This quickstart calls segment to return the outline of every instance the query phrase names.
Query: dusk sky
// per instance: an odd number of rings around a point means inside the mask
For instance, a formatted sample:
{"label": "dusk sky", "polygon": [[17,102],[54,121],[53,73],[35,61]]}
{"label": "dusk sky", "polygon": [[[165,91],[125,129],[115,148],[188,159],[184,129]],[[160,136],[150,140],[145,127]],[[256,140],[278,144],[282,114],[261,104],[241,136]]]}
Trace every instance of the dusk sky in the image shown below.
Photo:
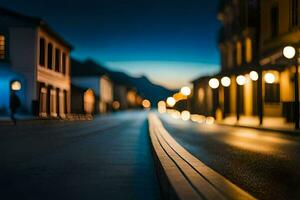
{"label": "dusk sky", "polygon": [[0,6],[20,12],[24,14],[43,18],[59,33],[75,47],[72,55],[76,58],[83,60],[87,58],[92,58],[114,70],[123,71],[135,76],[145,75],[155,82],[171,88],[181,87],[193,79],[201,75],[211,74],[219,69],[219,58],[216,40],[217,31],[219,26],[216,15],[217,0],[98,0],[53,0],[49,1],[33,0],[0,0]]}

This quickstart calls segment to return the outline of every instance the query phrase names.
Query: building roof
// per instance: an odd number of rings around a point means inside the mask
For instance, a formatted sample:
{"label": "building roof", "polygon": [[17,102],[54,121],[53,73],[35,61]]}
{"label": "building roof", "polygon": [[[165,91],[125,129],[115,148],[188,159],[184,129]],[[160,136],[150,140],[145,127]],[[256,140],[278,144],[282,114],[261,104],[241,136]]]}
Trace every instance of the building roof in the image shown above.
{"label": "building roof", "polygon": [[6,15],[14,17],[38,27],[40,27],[50,34],[51,36],[55,37],[58,41],[62,43],[66,46],[71,49],[74,47],[61,36],[48,25],[42,18],[30,16],[25,15],[8,9],[1,7],[0,8],[0,15]]}

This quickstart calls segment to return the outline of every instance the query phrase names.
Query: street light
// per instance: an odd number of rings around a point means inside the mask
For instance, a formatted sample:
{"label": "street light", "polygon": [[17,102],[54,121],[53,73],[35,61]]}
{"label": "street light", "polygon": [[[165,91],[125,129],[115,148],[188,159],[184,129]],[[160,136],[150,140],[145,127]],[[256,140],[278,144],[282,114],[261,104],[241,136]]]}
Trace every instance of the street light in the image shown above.
{"label": "street light", "polygon": [[250,75],[250,79],[253,81],[257,81],[259,77],[257,72],[255,71],[251,71],[249,75]]}
{"label": "street light", "polygon": [[146,99],[142,101],[142,105],[145,109],[149,109],[151,106],[151,102],[148,100]]}
{"label": "street light", "polygon": [[213,78],[209,80],[209,86],[213,89],[217,89],[219,87],[219,83],[220,84],[218,79],[214,78]]}
{"label": "street light", "polygon": [[264,78],[266,83],[271,84],[273,84],[275,82],[276,78],[274,74],[270,72],[269,72],[265,74]]}
{"label": "street light", "polygon": [[158,109],[159,113],[165,113],[166,111],[166,103],[163,101],[159,101],[158,104]]}
{"label": "street light", "polygon": [[285,58],[290,59],[294,58],[296,54],[296,51],[294,47],[290,46],[286,46],[285,48],[284,46],[283,53],[283,54]]}
{"label": "street light", "polygon": [[229,87],[231,83],[231,82],[230,78],[225,76],[225,77],[222,78],[221,81],[222,86],[227,87]]}
{"label": "street light", "polygon": [[183,86],[185,87],[182,87],[180,91],[183,95],[188,96],[191,94],[191,89],[187,86]]}
{"label": "street light", "polygon": [[17,91],[21,90],[21,86],[22,87],[20,82],[18,81],[13,81],[11,84],[11,90],[16,91]]}
{"label": "street light", "polygon": [[295,107],[294,111],[295,119],[295,129],[298,129],[300,125],[299,122],[299,82],[298,84],[299,78],[298,60],[299,55],[295,48],[291,46],[286,46],[285,48],[284,46],[283,53],[284,57],[291,60],[292,59],[294,59],[295,70],[294,81],[294,97]]}
{"label": "street light", "polygon": [[238,75],[240,76],[237,76],[236,81],[238,85],[242,86],[246,84],[246,77],[242,75]]}
{"label": "street light", "polygon": [[176,101],[173,97],[169,97],[168,96],[167,101],[168,106],[172,107],[175,106],[176,102]]}
{"label": "street light", "polygon": [[189,111],[185,110],[183,111],[182,111],[181,115],[181,119],[185,121],[188,121],[189,120],[191,116]]}

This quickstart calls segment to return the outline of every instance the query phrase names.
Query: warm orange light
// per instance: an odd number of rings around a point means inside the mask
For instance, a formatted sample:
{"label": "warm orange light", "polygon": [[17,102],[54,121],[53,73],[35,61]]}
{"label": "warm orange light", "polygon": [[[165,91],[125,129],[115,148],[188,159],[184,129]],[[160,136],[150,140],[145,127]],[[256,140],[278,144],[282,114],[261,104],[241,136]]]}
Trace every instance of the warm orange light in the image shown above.
{"label": "warm orange light", "polygon": [[284,46],[283,53],[284,57],[289,58],[287,59],[291,59],[295,57],[296,53],[296,49],[294,47],[290,46],[286,46],[285,48]]}
{"label": "warm orange light", "polygon": [[92,114],[94,112],[95,104],[95,97],[94,93],[92,89],[88,89],[84,94],[84,111],[88,114]]}
{"label": "warm orange light", "polygon": [[255,71],[251,71],[249,75],[250,75],[250,79],[254,81],[257,81],[259,77],[257,72]]}
{"label": "warm orange light", "polygon": [[236,81],[238,85],[242,86],[246,84],[246,77],[242,75],[238,75],[240,76],[237,76]]}
{"label": "warm orange light", "polygon": [[214,124],[215,120],[215,118],[213,117],[206,117],[206,124],[210,125],[213,124]]}
{"label": "warm orange light", "polygon": [[120,107],[120,103],[118,101],[114,101],[112,105],[113,109],[118,110]]}
{"label": "warm orange light", "polygon": [[133,91],[129,91],[127,94],[127,98],[128,102],[132,105],[135,104],[136,97],[136,93]]}
{"label": "warm orange light", "polygon": [[181,112],[181,119],[185,121],[188,121],[189,120],[191,116],[189,111],[185,110]]}
{"label": "warm orange light", "polygon": [[182,87],[180,91],[183,95],[188,96],[191,94],[191,89],[187,86],[183,86],[185,87]]}
{"label": "warm orange light", "polygon": [[221,80],[221,84],[225,87],[229,87],[231,83],[231,79],[230,78],[225,76],[225,78],[224,76]]}
{"label": "warm orange light", "polygon": [[19,81],[15,81],[11,83],[11,88],[13,91],[17,91],[21,90],[21,83]]}
{"label": "warm orange light", "polygon": [[180,93],[175,93],[173,96],[173,97],[176,101],[177,102],[182,100],[186,100],[187,98],[187,96],[186,96],[179,92]]}
{"label": "warm orange light", "polygon": [[167,101],[168,106],[172,107],[175,106],[176,102],[176,101],[173,97],[169,97],[168,96]]}
{"label": "warm orange light", "polygon": [[165,113],[167,111],[166,108],[166,103],[163,101],[159,101],[158,104],[158,109],[159,113]]}
{"label": "warm orange light", "polygon": [[274,74],[270,72],[269,72],[265,74],[264,78],[266,83],[271,84],[273,84],[275,82],[276,78]]}
{"label": "warm orange light", "polygon": [[151,107],[151,102],[148,100],[146,99],[142,101],[142,104],[145,109],[147,109]]}
{"label": "warm orange light", "polygon": [[209,86],[213,89],[217,89],[219,87],[219,83],[220,84],[218,79],[214,78],[213,78],[209,80]]}
{"label": "warm orange light", "polygon": [[175,119],[179,119],[181,115],[181,113],[179,111],[175,110],[169,110],[169,114],[171,114],[171,116]]}

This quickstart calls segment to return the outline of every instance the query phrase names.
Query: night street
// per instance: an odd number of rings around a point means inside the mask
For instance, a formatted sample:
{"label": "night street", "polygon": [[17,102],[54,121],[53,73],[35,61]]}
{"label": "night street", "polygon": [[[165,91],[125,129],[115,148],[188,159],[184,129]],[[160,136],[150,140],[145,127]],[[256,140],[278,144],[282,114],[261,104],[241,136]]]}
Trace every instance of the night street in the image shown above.
{"label": "night street", "polygon": [[106,199],[159,199],[159,192],[147,131],[146,112],[125,112],[97,118],[93,121],[79,122],[41,121],[21,122],[16,126],[1,124],[0,137],[0,156],[1,160],[0,171],[0,199]]}
{"label": "night street", "polygon": [[0,200],[103,200],[266,200],[300,200],[300,0],[126,0],[0,0]]}
{"label": "night street", "polygon": [[207,165],[221,174],[243,189],[247,191],[255,197],[261,199],[299,199],[300,193],[300,185],[299,187],[300,173],[299,171],[300,165],[299,155],[300,151],[300,139],[296,136],[288,136],[283,133],[282,134],[273,132],[260,131],[252,129],[238,128],[214,125],[201,125],[190,122],[185,122],[179,119],[174,119],[164,114],[162,117],[164,125],[170,134],[184,147],[190,152]]}

